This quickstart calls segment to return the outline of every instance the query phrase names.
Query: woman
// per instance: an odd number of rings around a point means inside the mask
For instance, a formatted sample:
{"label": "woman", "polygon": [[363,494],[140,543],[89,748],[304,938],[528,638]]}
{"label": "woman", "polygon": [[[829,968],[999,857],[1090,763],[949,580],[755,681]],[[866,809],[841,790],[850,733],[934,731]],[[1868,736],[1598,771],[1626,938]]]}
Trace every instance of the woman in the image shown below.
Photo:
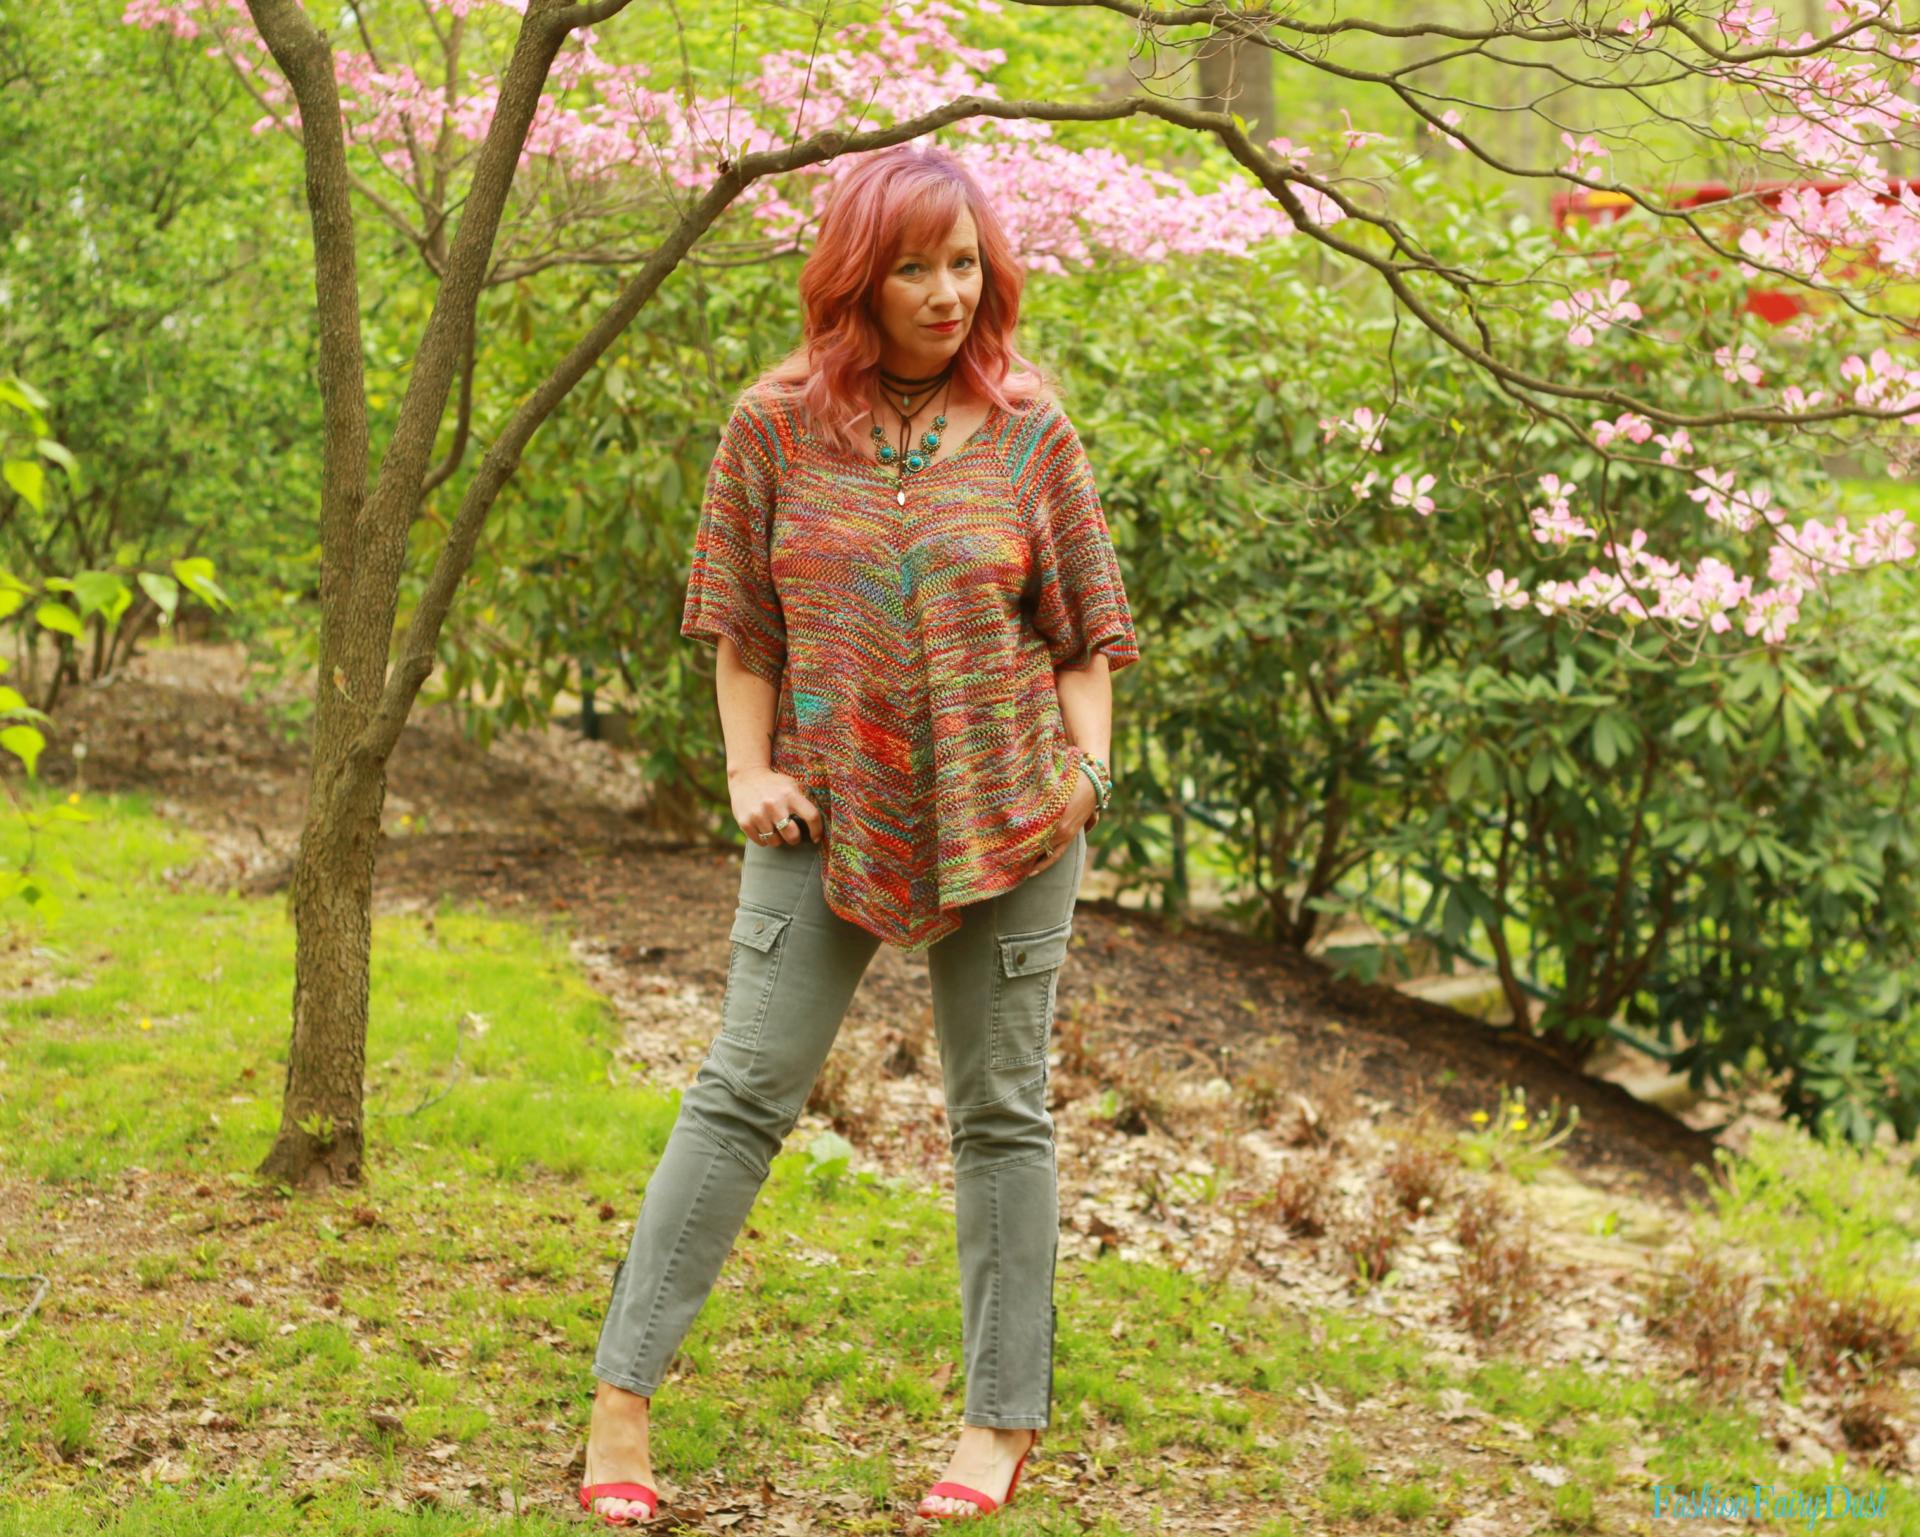
{"label": "woman", "polygon": [[808,1095],[862,974],[881,942],[928,955],[954,1166],[967,1394],[957,1447],[919,1513],[944,1518],[985,1515],[1012,1496],[1021,1465],[1050,1415],[1058,1216],[1053,1129],[1046,1107],[1048,1037],[1091,825],[1110,797],[1111,672],[1138,659],[1129,606],[1086,457],[1071,425],[1012,342],[1024,277],[976,181],[943,150],[911,147],[867,157],[837,187],[800,280],[806,341],[739,398],[711,465],[680,633],[714,645],[732,813],[748,836],[720,1026],[647,1189],[594,1354],[598,1381],[580,1502],[615,1524],[638,1524],[656,1511],[648,1437],[650,1403]]}

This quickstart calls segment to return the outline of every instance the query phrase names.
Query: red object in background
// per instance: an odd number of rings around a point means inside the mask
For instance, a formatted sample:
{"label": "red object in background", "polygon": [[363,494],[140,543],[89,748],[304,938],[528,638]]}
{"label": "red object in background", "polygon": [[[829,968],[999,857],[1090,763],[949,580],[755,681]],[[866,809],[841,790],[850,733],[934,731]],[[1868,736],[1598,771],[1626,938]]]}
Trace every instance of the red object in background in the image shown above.
{"label": "red object in background", "polygon": [[[1757,183],[1743,194],[1725,184],[1713,182],[1674,186],[1666,196],[1666,207],[1695,208],[1743,195],[1767,208],[1777,209],[1784,193],[1810,190],[1826,197],[1853,184],[1845,181],[1782,181]],[[1579,188],[1552,196],[1552,216],[1555,229],[1562,229],[1568,220],[1576,217],[1608,225],[1638,206],[1626,194]],[[1744,308],[1772,324],[1782,324],[1808,309],[1802,293],[1748,288]],[[1886,192],[1875,197],[1879,203],[1897,202],[1904,188],[1920,196],[1920,180],[1889,179]]]}

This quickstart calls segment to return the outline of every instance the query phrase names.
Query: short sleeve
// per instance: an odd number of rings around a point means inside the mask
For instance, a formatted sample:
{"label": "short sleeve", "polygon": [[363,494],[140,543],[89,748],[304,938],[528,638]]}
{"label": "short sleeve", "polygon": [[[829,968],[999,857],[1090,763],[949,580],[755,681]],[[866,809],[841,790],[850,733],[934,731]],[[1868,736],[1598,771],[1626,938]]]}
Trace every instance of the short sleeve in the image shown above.
{"label": "short sleeve", "polygon": [[680,629],[681,636],[717,646],[722,635],[733,640],[749,670],[778,687],[786,658],[786,637],[782,610],[769,568],[770,536],[778,481],[775,430],[762,409],[743,399],[730,414],[711,464],[698,525]]}
{"label": "short sleeve", "polygon": [[1112,673],[1140,659],[1132,619],[1118,563],[1087,456],[1072,423],[1056,406],[1050,406],[1026,468],[1035,477],[1032,495],[1034,590],[1031,610],[1034,626],[1046,641],[1055,669],[1090,666],[1095,653],[1105,653]]}

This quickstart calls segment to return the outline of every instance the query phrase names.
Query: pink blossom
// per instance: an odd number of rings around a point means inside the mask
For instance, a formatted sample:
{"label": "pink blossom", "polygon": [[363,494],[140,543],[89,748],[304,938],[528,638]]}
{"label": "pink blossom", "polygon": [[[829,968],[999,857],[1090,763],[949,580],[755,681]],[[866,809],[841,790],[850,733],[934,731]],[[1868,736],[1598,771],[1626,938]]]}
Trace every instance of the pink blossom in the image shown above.
{"label": "pink blossom", "polygon": [[1342,136],[1346,149],[1362,147],[1371,142],[1384,141],[1388,136],[1381,132],[1355,129],[1352,124],[1349,109],[1342,107],[1339,112],[1347,124]]}
{"label": "pink blossom", "polygon": [[1613,279],[1604,292],[1597,289],[1576,291],[1569,299],[1558,299],[1548,306],[1548,312],[1553,318],[1573,321],[1566,339],[1574,346],[1591,346],[1597,329],[1606,329],[1618,321],[1641,319],[1641,309],[1636,303],[1623,297],[1632,287],[1627,279]]}
{"label": "pink blossom", "polygon": [[1548,498],[1548,506],[1528,508],[1528,513],[1533,526],[1533,536],[1537,541],[1563,547],[1575,539],[1595,536],[1595,530],[1570,510],[1570,497],[1577,493],[1577,487],[1561,481],[1557,475],[1548,473],[1538,479]]}
{"label": "pink blossom", "polygon": [[1463,116],[1457,109],[1449,108],[1439,115],[1442,126],[1438,126],[1432,122],[1425,123],[1426,132],[1431,136],[1439,137],[1449,146],[1456,149],[1466,148],[1464,141],[1456,135],[1445,130],[1459,125],[1463,120]]}
{"label": "pink blossom", "polygon": [[1916,528],[1908,522],[1905,510],[1893,509],[1869,519],[1855,544],[1854,554],[1857,565],[1862,568],[1874,564],[1913,561],[1920,549],[1916,542]]}
{"label": "pink blossom", "polygon": [[1803,590],[1797,583],[1762,590],[1752,596],[1744,622],[1744,632],[1750,637],[1757,636],[1769,644],[1779,644],[1798,617]]}
{"label": "pink blossom", "polygon": [[1778,15],[1770,6],[1755,10],[1756,0],[1734,0],[1717,20],[1717,25],[1733,44],[1745,46],[1758,46],[1772,41],[1781,21]]}
{"label": "pink blossom", "polygon": [[1761,516],[1772,523],[1778,516],[1767,511],[1771,490],[1763,485],[1744,491],[1735,489],[1733,471],[1717,472],[1708,467],[1700,467],[1694,473],[1703,484],[1687,490],[1688,498],[1703,503],[1710,518],[1739,532],[1747,532]]}
{"label": "pink blossom", "polygon": [[[1626,541],[1609,541],[1602,552],[1620,568],[1617,572],[1594,567],[1575,581],[1542,581],[1529,593],[1515,581],[1488,582],[1496,602],[1517,608],[1529,600],[1542,615],[1584,608],[1617,614],[1631,624],[1651,618],[1725,634],[1738,620],[1745,634],[1778,645],[1798,618],[1803,599],[1832,571],[1862,571],[1875,564],[1913,561],[1920,552],[1915,529],[1902,509],[1875,515],[1857,535],[1842,516],[1829,525],[1817,518],[1791,529],[1774,513],[1775,538],[1769,550],[1765,588],[1714,556],[1705,558],[1691,571],[1650,551],[1645,530],[1634,529]],[[1731,473],[1719,483],[1722,490],[1731,490]]]}
{"label": "pink blossom", "polygon": [[1878,348],[1864,361],[1856,354],[1844,360],[1841,369],[1842,377],[1856,382],[1853,398],[1855,404],[1863,407],[1904,412],[1913,409],[1913,414],[1902,419],[1920,423],[1920,393],[1920,368],[1909,369],[1884,348]]}
{"label": "pink blossom", "polygon": [[1527,607],[1530,600],[1518,580],[1506,577],[1502,569],[1494,568],[1487,573],[1486,580],[1491,600],[1496,607],[1519,609]]}
{"label": "pink blossom", "polygon": [[1693,445],[1686,429],[1682,427],[1669,434],[1656,434],[1654,441],[1661,446],[1660,462],[1669,465],[1676,464],[1681,456],[1689,454],[1693,451]]}
{"label": "pink blossom", "polygon": [[[953,27],[970,13],[941,0],[897,4],[876,21],[842,26],[824,51],[776,50],[762,54],[736,91],[685,97],[669,79],[657,90],[647,65],[615,63],[602,55],[591,28],[571,34],[556,59],[522,151],[521,164],[553,162],[573,181],[661,174],[681,190],[706,189],[719,159],[772,149],[829,124],[885,124],[968,95],[998,96],[984,72],[1006,61],[1004,50],[971,46]],[[1245,255],[1294,233],[1292,221],[1265,189],[1244,178],[1228,178],[1211,191],[1098,146],[1078,151],[1055,142],[1050,122],[975,118],[952,124],[947,146],[980,179],[1001,210],[1016,247],[1031,270],[1058,273],[1108,260],[1159,262],[1204,255]],[[423,77],[397,55],[384,70],[359,48],[342,47],[335,54],[350,141],[406,182],[415,174],[406,138],[431,144],[446,134],[469,146],[480,142],[492,121],[499,79],[481,71],[450,82]],[[254,129],[299,125],[292,98],[239,0],[170,4],[165,0],[128,0],[126,23],[193,35],[193,28],[219,27],[231,54],[269,110]],[[735,206],[777,245],[801,243],[846,162],[829,162],[747,188]],[[493,7],[523,13],[525,0],[429,0],[451,14],[479,16]],[[1322,192],[1302,187],[1297,192],[1311,219],[1333,225],[1344,215]],[[1275,145],[1297,160],[1308,152],[1280,139]]]}
{"label": "pink blossom", "polygon": [[1355,409],[1350,420],[1330,417],[1319,418],[1319,425],[1323,430],[1323,444],[1343,432],[1351,433],[1357,439],[1357,445],[1361,450],[1378,453],[1383,450],[1382,437],[1387,418],[1375,414],[1371,408],[1362,406]]}
{"label": "pink blossom", "polygon": [[1411,474],[1402,473],[1393,480],[1390,500],[1396,506],[1410,506],[1422,516],[1430,514],[1435,508],[1435,502],[1425,494],[1435,483],[1436,477],[1430,473],[1421,475],[1417,484]]}
{"label": "pink blossom", "polygon": [[1559,167],[1560,173],[1571,178],[1588,178],[1602,175],[1604,168],[1598,164],[1599,157],[1609,156],[1612,150],[1602,142],[1590,135],[1583,135],[1577,142],[1571,133],[1563,130],[1558,136],[1571,152],[1566,162]]}
{"label": "pink blossom", "polygon": [[1653,431],[1651,422],[1637,412],[1622,412],[1612,423],[1596,419],[1593,424],[1592,437],[1597,446],[1606,447],[1618,436],[1623,436],[1635,444],[1644,443]]}
{"label": "pink blossom", "polygon": [[1741,343],[1736,354],[1731,346],[1724,345],[1714,350],[1715,365],[1722,370],[1723,376],[1730,383],[1744,382],[1757,385],[1762,379],[1762,372],[1753,361],[1756,355],[1755,350],[1750,344]]}

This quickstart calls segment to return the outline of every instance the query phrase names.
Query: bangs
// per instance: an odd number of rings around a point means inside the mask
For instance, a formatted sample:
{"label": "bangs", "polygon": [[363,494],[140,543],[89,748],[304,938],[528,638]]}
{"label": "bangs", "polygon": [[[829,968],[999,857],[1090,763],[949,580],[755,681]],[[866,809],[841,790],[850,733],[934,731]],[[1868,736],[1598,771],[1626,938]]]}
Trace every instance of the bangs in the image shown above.
{"label": "bangs", "polygon": [[889,263],[904,250],[911,248],[929,250],[946,236],[969,206],[965,188],[948,177],[932,177],[911,186],[904,194],[896,212],[896,238],[884,259]]}

